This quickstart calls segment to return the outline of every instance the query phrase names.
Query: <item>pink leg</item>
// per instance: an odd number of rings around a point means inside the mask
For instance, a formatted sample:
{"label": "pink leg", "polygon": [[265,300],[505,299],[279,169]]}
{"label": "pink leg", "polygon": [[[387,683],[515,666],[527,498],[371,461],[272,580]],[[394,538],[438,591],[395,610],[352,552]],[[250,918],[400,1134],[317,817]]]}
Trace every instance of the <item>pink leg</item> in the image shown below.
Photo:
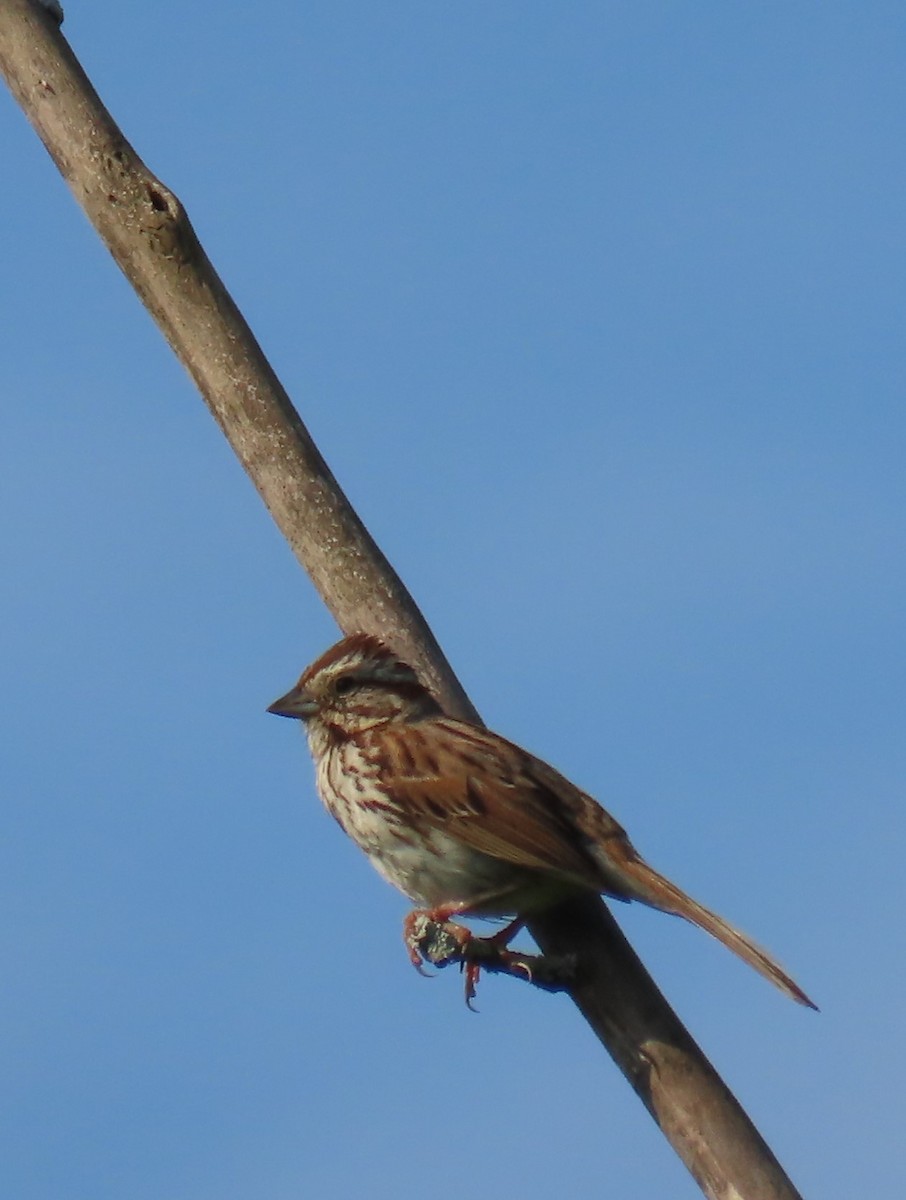
{"label": "pink leg", "polygon": [[[473,940],[481,941],[494,946],[502,951],[505,950],[510,940],[520,931],[524,924],[522,919],[516,918],[495,934],[487,937]],[[475,1011],[472,1003],[477,993],[477,986],[480,976],[480,965],[475,962],[466,962],[465,967],[465,998],[467,1006]]]}
{"label": "pink leg", "polygon": [[444,926],[446,932],[455,938],[463,951],[472,937],[469,930],[462,926],[449,921],[450,914],[461,911],[458,906],[445,906],[432,909],[414,909],[405,916],[403,926],[404,938],[409,954],[410,960],[421,975],[429,977],[428,973],[423,968],[424,960],[418,949],[418,942],[425,934],[424,925],[429,922]]}
{"label": "pink leg", "polygon": [[[462,903],[457,905],[438,906],[432,909],[417,909],[410,912],[404,920],[404,936],[411,961],[421,975],[426,975],[423,966],[424,960],[417,947],[424,930],[424,923],[431,922],[443,926],[445,931],[457,941],[461,953],[465,954],[472,943],[477,941],[489,944],[503,951],[511,939],[525,925],[522,919],[516,918],[495,934],[485,938],[478,938],[466,927],[450,921],[452,915],[467,912],[471,906]],[[480,974],[480,965],[473,961],[464,961],[462,965],[465,985],[465,999],[468,1007],[472,1009]]]}

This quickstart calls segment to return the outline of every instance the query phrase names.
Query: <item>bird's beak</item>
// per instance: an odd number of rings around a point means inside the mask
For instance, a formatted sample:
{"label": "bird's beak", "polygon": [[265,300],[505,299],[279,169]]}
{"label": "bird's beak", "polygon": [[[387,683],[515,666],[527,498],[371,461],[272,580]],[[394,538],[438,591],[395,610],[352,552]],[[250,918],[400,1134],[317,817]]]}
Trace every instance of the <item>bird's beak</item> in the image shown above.
{"label": "bird's beak", "polygon": [[318,709],[318,704],[309,692],[301,686],[297,685],[287,693],[269,706],[267,712],[289,718],[306,720],[314,715]]}

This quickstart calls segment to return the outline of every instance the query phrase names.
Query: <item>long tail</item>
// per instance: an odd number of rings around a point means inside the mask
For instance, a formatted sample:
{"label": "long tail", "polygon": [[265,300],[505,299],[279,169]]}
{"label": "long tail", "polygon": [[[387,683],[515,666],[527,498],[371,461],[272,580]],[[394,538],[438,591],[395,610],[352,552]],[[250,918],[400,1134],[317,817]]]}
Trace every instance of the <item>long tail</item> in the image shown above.
{"label": "long tail", "polygon": [[638,900],[652,907],[683,918],[708,932],[795,1001],[817,1011],[817,1006],[774,959],[749,938],[716,914],[694,900],[637,856],[621,860],[619,873],[626,889],[627,898]]}

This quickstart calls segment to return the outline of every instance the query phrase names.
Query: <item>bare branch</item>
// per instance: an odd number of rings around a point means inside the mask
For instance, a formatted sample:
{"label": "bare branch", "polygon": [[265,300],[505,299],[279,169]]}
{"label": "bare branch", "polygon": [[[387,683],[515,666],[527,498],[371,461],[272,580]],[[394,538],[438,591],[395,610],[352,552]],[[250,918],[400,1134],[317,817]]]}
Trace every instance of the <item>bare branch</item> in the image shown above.
{"label": "bare branch", "polygon": [[[95,228],[191,376],[284,535],[344,632],[362,630],[384,638],[417,667],[449,713],[476,721],[480,720],[412,599],[346,500],[248,327],[205,254],[178,199],[142,163],[100,101],[49,12],[26,0],[2,0],[0,7],[0,66],[10,87]],[[546,956],[579,964],[571,996],[711,1200],[795,1200],[798,1195],[754,1127],[667,1004],[600,899],[576,900],[533,919],[528,927]]]}

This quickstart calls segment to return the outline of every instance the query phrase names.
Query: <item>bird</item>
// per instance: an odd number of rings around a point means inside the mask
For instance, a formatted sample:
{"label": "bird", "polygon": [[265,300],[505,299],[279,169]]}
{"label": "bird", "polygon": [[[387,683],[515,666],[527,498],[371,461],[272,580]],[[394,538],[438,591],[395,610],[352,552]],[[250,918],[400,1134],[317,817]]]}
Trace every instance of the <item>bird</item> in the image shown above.
{"label": "bird", "polygon": [[[444,924],[454,916],[510,920],[506,928],[489,939],[502,948],[530,917],[576,895],[593,893],[621,901],[634,901],[682,918],[705,930],[795,1001],[814,1010],[817,1006],[768,953],[721,917],[696,901],[643,860],[623,828],[598,802],[541,759],[481,725],[448,716],[412,667],[381,639],[361,632],[343,638],[310,664],[291,690],[270,705],[267,712],[303,722],[315,766],[317,790],[325,807],[383,877],[417,905],[403,924],[413,963],[422,964],[412,936],[419,918]],[[466,999],[473,997],[479,968],[467,967]]]}

